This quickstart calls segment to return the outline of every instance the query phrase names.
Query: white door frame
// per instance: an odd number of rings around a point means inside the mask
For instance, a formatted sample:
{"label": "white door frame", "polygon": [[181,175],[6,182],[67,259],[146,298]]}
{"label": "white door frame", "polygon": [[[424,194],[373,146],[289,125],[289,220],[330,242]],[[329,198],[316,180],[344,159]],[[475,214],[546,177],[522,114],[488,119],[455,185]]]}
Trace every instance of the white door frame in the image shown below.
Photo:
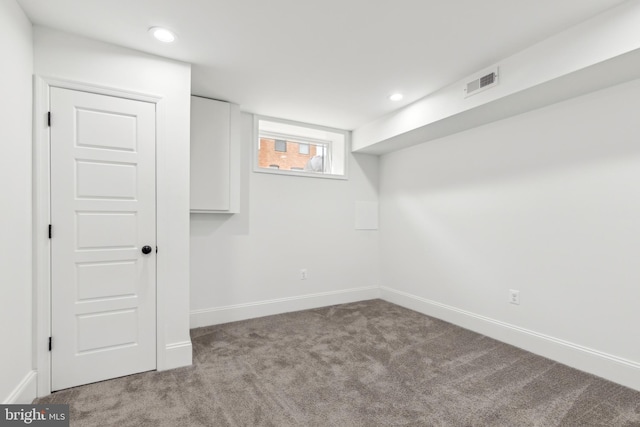
{"label": "white door frame", "polygon": [[[33,272],[34,286],[34,344],[34,364],[37,370],[37,396],[42,397],[51,393],[51,354],[48,348],[48,340],[51,335],[51,244],[48,236],[50,219],[50,130],[47,120],[49,109],[50,88],[55,87],[99,94],[152,103],[156,104],[156,150],[162,145],[158,142],[164,139],[162,120],[163,97],[159,96],[84,83],[40,76],[34,76],[33,165],[34,174],[33,183],[33,244],[34,268]],[[164,312],[160,309],[165,306],[165,290],[159,285],[165,282],[159,279],[162,269],[156,268],[156,369],[161,370],[164,366],[165,339],[164,334]],[[156,183],[158,166],[156,157]],[[161,262],[158,256],[157,263]]]}

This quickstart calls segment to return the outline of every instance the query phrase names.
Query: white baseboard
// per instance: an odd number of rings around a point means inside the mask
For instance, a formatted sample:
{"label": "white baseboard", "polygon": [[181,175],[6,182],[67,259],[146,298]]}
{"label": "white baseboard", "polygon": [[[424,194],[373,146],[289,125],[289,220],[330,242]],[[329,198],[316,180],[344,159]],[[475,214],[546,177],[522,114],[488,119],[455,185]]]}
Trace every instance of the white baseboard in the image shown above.
{"label": "white baseboard", "polygon": [[3,404],[31,404],[37,396],[37,372],[33,370],[28,372],[20,383],[15,388],[9,396],[4,400]]}
{"label": "white baseboard", "polygon": [[192,365],[192,344],[190,340],[182,342],[167,344],[165,348],[164,361],[163,366],[159,366],[157,370],[167,370]]}
{"label": "white baseboard", "polygon": [[195,328],[266,316],[327,306],[379,298],[379,287],[366,287],[313,294],[233,305],[190,311],[190,327]]}
{"label": "white baseboard", "polygon": [[380,298],[384,300],[448,322],[512,345],[572,367],[640,391],[640,363],[628,360],[533,331],[433,301],[400,291],[385,287],[380,287]]}

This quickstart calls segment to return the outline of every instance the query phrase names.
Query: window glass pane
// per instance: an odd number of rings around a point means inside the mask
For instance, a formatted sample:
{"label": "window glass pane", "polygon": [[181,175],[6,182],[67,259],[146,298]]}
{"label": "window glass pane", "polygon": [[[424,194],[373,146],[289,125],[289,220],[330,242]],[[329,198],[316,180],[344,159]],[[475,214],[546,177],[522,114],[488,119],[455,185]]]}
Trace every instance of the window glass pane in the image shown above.
{"label": "window glass pane", "polygon": [[284,152],[288,151],[287,150],[287,144],[285,140],[275,140],[275,151]]}
{"label": "window glass pane", "polygon": [[255,170],[265,172],[314,176],[321,175],[329,175],[344,177],[346,162],[346,142],[347,132],[325,128],[282,121],[258,119],[257,124],[258,138],[255,144],[256,156]]}

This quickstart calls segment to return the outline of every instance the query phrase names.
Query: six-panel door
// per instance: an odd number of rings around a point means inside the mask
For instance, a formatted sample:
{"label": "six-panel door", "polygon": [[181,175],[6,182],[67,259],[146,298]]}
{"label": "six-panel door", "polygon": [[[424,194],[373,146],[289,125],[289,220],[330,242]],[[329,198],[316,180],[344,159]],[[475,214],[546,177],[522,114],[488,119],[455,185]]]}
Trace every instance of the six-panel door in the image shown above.
{"label": "six-panel door", "polygon": [[[155,104],[52,87],[50,95],[52,120],[51,129],[51,220],[54,236],[51,241],[52,289],[52,391],[156,368],[156,289],[155,152]],[[141,249],[146,244],[154,249],[148,254],[142,254]]]}

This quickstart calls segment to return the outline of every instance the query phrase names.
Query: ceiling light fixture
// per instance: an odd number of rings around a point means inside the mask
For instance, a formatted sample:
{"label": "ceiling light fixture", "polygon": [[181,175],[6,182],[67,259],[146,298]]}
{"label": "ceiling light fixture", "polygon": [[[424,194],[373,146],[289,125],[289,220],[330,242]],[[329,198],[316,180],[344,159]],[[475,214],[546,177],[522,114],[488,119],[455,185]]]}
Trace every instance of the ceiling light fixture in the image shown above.
{"label": "ceiling light fixture", "polygon": [[394,93],[388,98],[392,101],[399,101],[403,99],[403,95],[400,93]]}
{"label": "ceiling light fixture", "polygon": [[148,32],[153,35],[153,37],[159,41],[166,43],[170,43],[175,41],[176,37],[175,33],[165,28],[159,27],[151,27]]}

